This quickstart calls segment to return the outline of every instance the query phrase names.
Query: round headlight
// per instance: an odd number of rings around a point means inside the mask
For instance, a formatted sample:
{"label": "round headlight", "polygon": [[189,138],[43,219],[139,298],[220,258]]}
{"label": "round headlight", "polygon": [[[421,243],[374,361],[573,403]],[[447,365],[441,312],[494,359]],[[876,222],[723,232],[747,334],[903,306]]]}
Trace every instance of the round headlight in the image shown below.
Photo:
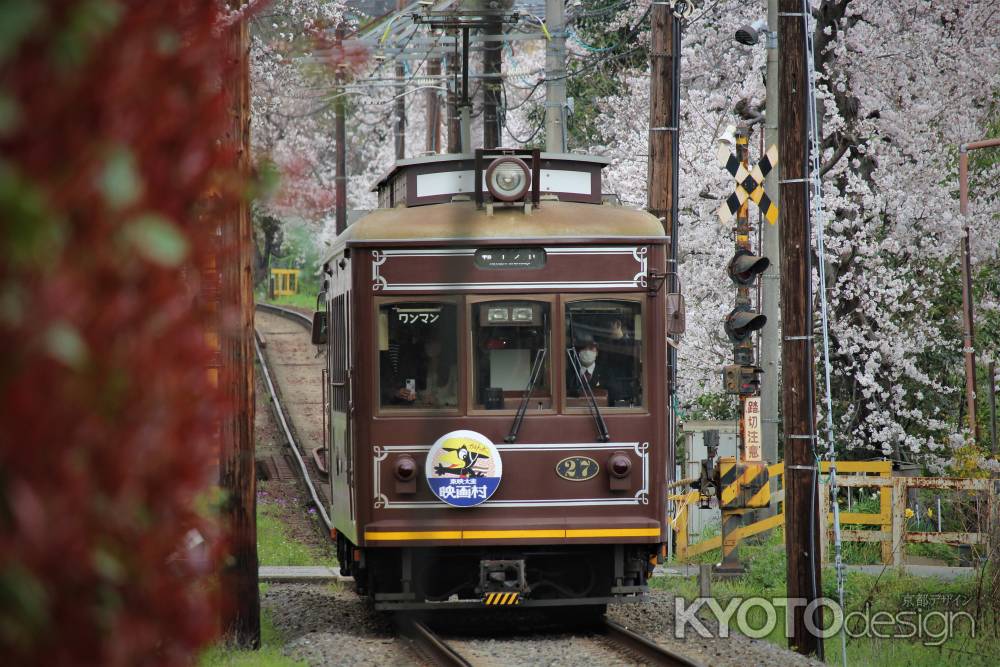
{"label": "round headlight", "polygon": [[520,200],[526,195],[531,184],[530,170],[523,161],[515,157],[509,156],[495,159],[488,167],[485,175],[488,190],[495,199],[508,202]]}
{"label": "round headlight", "polygon": [[607,466],[611,475],[618,478],[624,478],[629,474],[631,467],[631,461],[628,456],[621,452],[616,452],[609,458]]}
{"label": "round headlight", "polygon": [[395,475],[398,480],[402,482],[408,482],[414,478],[418,469],[416,461],[410,455],[403,455],[396,460]]}

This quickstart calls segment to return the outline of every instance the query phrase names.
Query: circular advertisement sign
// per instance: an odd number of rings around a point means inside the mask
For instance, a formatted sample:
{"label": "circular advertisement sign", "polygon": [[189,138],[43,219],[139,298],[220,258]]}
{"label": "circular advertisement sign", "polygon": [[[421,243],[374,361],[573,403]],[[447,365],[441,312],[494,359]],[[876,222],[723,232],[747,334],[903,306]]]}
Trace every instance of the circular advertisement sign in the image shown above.
{"label": "circular advertisement sign", "polygon": [[456,430],[441,436],[428,451],[425,473],[429,485],[437,498],[450,505],[460,507],[468,507],[480,504],[492,496],[500,484],[502,473],[502,463],[498,449],[488,438],[478,432],[467,430]]}

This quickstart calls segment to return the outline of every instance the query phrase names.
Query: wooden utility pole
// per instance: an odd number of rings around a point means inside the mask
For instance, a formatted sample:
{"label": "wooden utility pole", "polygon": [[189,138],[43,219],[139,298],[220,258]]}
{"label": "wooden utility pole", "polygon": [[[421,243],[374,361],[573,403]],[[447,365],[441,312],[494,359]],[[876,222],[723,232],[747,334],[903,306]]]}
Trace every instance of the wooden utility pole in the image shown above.
{"label": "wooden utility pole", "polygon": [[[406,109],[405,68],[401,53],[395,67],[396,91],[394,132],[395,148],[395,160],[401,160],[405,158]],[[403,10],[406,5],[405,0],[397,0],[397,10]]]}
{"label": "wooden utility pole", "polygon": [[427,73],[434,83],[425,91],[426,111],[426,152],[436,154],[440,153],[441,143],[440,120],[440,97],[437,82],[441,72],[441,60],[436,58],[428,60]]}
{"label": "wooden utility pole", "polygon": [[483,121],[483,148],[488,149],[499,147],[501,138],[499,110],[501,99],[502,80],[501,76],[502,58],[502,43],[499,39],[502,29],[502,23],[498,20],[487,23],[486,31],[487,38],[494,37],[483,42],[483,69],[484,75],[483,92],[484,98]]}
{"label": "wooden utility pole", "polygon": [[[456,52],[447,57],[448,86],[447,103],[447,152],[453,154],[462,153],[461,120],[459,110],[460,83],[459,74],[462,57]],[[459,31],[455,30],[454,33],[457,41]]]}
{"label": "wooden utility pole", "polygon": [[991,451],[995,457],[998,453],[997,432],[996,398],[995,361],[991,360],[988,364],[988,373],[990,414]]}
{"label": "wooden utility pole", "polygon": [[[677,190],[678,176],[677,151],[679,111],[678,104],[678,92],[680,69],[680,23],[666,3],[656,3],[651,8],[650,89],[650,114],[648,178],[648,207],[650,212],[662,221],[665,231],[669,236],[669,256],[667,267],[670,291],[677,291]],[[675,471],[674,444],[676,440],[676,416],[671,406],[666,406],[668,451],[667,478],[672,481]],[[676,348],[668,345],[668,384],[671,401],[676,388]]]}
{"label": "wooden utility pole", "polygon": [[[809,207],[808,83],[805,18],[802,14],[802,0],[779,0],[780,108],[779,154],[783,165],[780,182],[781,299],[782,329],[783,410],[785,447],[785,497],[787,569],[787,597],[812,601],[822,592],[819,536],[825,525],[819,522],[818,473],[815,453],[816,421],[814,390],[811,237]],[[791,648],[801,653],[823,655],[822,638],[807,631],[804,606],[789,607],[792,618]],[[814,627],[821,627],[821,606],[817,608],[812,620]]]}
{"label": "wooden utility pole", "polygon": [[[346,108],[343,85],[344,81],[343,67],[338,66],[336,77],[338,97],[335,106],[335,147],[336,153],[335,228],[338,235],[346,230],[347,218],[346,184],[347,180],[346,167]],[[336,30],[336,39],[338,47],[341,46],[345,33],[345,29],[342,23]]]}
{"label": "wooden utility pole", "polygon": [[978,440],[978,427],[976,397],[976,372],[975,327],[970,244],[970,227],[968,223],[968,151],[973,150],[1000,146],[1000,139],[986,139],[962,144],[959,148],[960,210],[965,221],[961,243],[962,298],[963,312],[963,352],[965,364],[967,415],[969,428],[974,442]]}
{"label": "wooden utility pole", "polygon": [[[222,628],[229,641],[239,646],[257,648],[260,643],[260,616],[256,543],[254,431],[253,300],[252,256],[252,225],[248,201],[234,194],[228,213],[221,222],[221,262],[218,267],[220,278],[217,318],[220,323],[220,360],[219,387],[230,410],[221,425],[219,483],[225,495],[222,516],[228,530],[230,560],[224,564],[220,579],[223,596]],[[226,40],[229,63],[233,68],[224,86],[231,113],[231,122],[224,140],[234,150],[236,170],[244,177],[249,175],[250,126],[248,28],[245,18],[229,28]],[[239,0],[232,0],[231,5],[238,8]]]}

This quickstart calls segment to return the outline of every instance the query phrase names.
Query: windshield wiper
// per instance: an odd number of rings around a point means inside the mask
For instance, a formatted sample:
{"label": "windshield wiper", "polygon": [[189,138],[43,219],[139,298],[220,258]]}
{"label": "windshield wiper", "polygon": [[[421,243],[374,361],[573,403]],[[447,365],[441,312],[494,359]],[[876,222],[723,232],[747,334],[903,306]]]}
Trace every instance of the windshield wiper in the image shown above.
{"label": "windshield wiper", "polygon": [[517,412],[509,434],[505,438],[505,442],[510,443],[516,442],[517,436],[533,390],[537,382],[547,350],[543,346],[537,353],[531,371],[528,384]]}
{"label": "windshield wiper", "polygon": [[594,395],[589,383],[585,379],[583,375],[582,366],[577,351],[574,347],[568,347],[567,352],[570,362],[579,384],[584,394],[588,401],[588,406],[593,417],[599,433],[598,438],[598,442],[609,442],[610,436],[606,424],[600,412]]}

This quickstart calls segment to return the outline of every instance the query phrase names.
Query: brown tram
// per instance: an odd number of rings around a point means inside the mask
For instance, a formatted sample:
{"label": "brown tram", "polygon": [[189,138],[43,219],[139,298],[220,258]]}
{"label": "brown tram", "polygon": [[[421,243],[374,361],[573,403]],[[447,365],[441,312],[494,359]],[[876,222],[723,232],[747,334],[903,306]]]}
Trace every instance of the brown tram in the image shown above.
{"label": "brown tram", "polygon": [[400,161],[378,185],[379,207],[341,233],[323,266],[325,307],[314,324],[314,341],[326,344],[329,405],[326,453],[335,536],[341,567],[380,609],[394,610],[519,605],[523,607],[569,605],[588,611],[600,611],[609,603],[642,600],[652,568],[668,540],[664,486],[673,455],[667,434],[665,266],[668,240],[655,216],[605,201],[601,193],[602,158],[507,150],[477,151],[475,155],[450,155]]}

